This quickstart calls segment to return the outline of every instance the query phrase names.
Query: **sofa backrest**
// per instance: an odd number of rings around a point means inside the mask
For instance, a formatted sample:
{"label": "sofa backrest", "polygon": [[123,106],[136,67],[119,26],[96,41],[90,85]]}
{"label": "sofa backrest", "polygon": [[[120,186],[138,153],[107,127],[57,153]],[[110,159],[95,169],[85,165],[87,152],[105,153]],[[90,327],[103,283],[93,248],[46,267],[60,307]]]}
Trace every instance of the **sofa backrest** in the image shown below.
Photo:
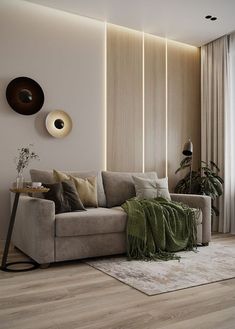
{"label": "sofa backrest", "polygon": [[146,178],[151,179],[157,179],[157,173],[155,172],[138,173],[138,172],[129,173],[125,172],[119,172],[103,171],[102,174],[103,181],[106,198],[106,204],[108,208],[114,207],[115,206],[119,206],[124,203],[128,199],[133,197],[136,195],[135,190],[134,182],[132,177],[134,176]]}
{"label": "sofa backrest", "polygon": [[[84,178],[94,176],[98,177],[97,178],[97,187],[98,205],[101,207],[106,207],[106,198],[103,185],[101,173],[100,171],[89,171],[85,172],[69,171],[63,171],[63,173],[69,174],[74,176],[77,177]],[[53,174],[53,170],[43,170],[31,169],[30,172],[31,177],[32,181],[36,182],[41,182],[45,184],[51,184],[55,183],[55,180]]]}

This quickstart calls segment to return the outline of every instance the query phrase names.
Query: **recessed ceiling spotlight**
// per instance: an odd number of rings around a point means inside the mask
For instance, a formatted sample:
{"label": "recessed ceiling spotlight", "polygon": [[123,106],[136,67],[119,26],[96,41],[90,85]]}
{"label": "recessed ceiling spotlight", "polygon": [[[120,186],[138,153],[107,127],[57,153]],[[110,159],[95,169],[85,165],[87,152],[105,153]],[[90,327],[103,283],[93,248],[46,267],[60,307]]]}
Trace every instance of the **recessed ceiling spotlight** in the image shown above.
{"label": "recessed ceiling spotlight", "polygon": [[207,15],[206,17],[205,15],[205,19],[212,20],[213,21],[217,20],[217,17],[211,15]]}

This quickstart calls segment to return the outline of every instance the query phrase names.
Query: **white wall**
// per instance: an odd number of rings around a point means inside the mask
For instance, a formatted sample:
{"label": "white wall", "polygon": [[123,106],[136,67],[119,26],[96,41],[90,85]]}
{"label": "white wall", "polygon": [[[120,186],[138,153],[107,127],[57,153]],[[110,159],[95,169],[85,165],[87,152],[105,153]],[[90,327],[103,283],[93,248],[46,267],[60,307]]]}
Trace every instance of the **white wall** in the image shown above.
{"label": "white wall", "polygon": [[[30,167],[79,170],[104,169],[104,102],[105,28],[104,23],[18,0],[1,0],[0,5],[0,238],[4,237],[9,219],[9,188],[16,176],[14,160],[18,148],[30,143],[34,143],[34,149],[40,156],[40,162],[32,163]],[[5,91],[8,84],[12,79],[20,76],[26,76],[36,80],[44,90],[45,102],[41,111],[31,116],[25,116],[15,113],[9,106],[6,100]],[[62,109],[70,115],[73,121],[73,129],[70,135],[63,139],[54,139],[46,133],[44,122],[47,113],[56,109]],[[27,168],[23,176],[29,177]]]}

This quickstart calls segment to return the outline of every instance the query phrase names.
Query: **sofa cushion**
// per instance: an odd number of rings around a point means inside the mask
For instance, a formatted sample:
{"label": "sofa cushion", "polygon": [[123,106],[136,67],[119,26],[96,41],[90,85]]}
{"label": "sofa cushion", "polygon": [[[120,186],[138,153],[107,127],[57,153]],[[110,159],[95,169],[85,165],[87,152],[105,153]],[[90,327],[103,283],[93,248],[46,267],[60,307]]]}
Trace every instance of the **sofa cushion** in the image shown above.
{"label": "sofa cushion", "polygon": [[64,198],[63,188],[62,183],[54,183],[52,184],[44,184],[45,187],[50,189],[49,190],[49,191],[45,193],[43,193],[45,198],[54,202],[55,204],[55,214],[63,213],[71,211],[67,198]]}
{"label": "sofa cushion", "polygon": [[70,175],[70,176],[75,184],[77,191],[83,203],[86,207],[98,207],[97,192],[97,177],[91,177],[83,178],[75,177]]}
{"label": "sofa cushion", "polygon": [[46,199],[53,201],[55,204],[55,214],[69,212],[79,210],[85,210],[85,209],[80,199],[73,181],[63,181],[65,182],[61,182],[52,184],[43,184],[50,190],[47,192],[43,193]]}
{"label": "sofa cushion", "polygon": [[135,187],[133,179],[133,176],[146,178],[153,179],[157,179],[157,175],[156,172],[136,173],[117,172],[103,171],[102,174],[106,199],[107,207],[111,207],[118,206],[122,205],[125,201],[135,196],[136,195],[135,191]]}
{"label": "sofa cushion", "polygon": [[[76,171],[64,171],[64,173],[69,174],[75,177],[85,178],[93,176],[97,176],[97,187],[98,205],[101,207],[106,207],[106,196],[105,196],[103,184],[101,172],[99,171],[78,172]],[[56,183],[55,182],[52,170],[43,170],[31,169],[30,172],[32,181],[36,181],[48,184]]]}
{"label": "sofa cushion", "polygon": [[48,170],[44,170],[30,169],[30,173],[32,181],[35,182],[40,182],[44,184],[51,184],[55,183],[55,181],[53,175],[53,171]]}
{"label": "sofa cushion", "polygon": [[136,197],[139,199],[148,199],[157,198],[158,194],[157,196],[156,180],[149,179],[133,176],[134,183],[135,187]]}
{"label": "sofa cushion", "polygon": [[57,237],[74,236],[78,236],[100,234],[111,233],[124,232],[126,228],[127,216],[122,208],[115,208],[109,209],[99,207],[101,208],[88,208],[86,212],[76,212],[59,214],[55,216],[56,235]]}
{"label": "sofa cushion", "polygon": [[171,200],[168,188],[168,179],[167,177],[159,179],[149,179],[133,176],[133,177],[135,188],[137,198],[142,199],[144,198],[149,199],[153,198],[162,197],[168,200]]}
{"label": "sofa cushion", "polygon": [[70,175],[64,173],[53,169],[53,175],[56,182],[65,182],[70,181],[74,182],[76,188],[82,202],[85,207],[98,207],[97,192],[97,177],[95,176],[85,178],[77,177]]}
{"label": "sofa cushion", "polygon": [[70,207],[70,211],[83,210],[85,210],[85,208],[77,192],[76,186],[75,185],[73,181],[65,181],[61,182],[63,189],[64,196],[68,201]]}

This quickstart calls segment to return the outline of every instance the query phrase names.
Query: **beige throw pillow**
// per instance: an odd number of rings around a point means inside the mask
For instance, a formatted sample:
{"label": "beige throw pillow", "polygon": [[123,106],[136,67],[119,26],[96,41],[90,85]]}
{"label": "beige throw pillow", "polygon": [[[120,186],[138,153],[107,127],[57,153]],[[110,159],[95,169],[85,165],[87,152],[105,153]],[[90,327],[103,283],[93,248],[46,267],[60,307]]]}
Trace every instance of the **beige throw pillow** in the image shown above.
{"label": "beige throw pillow", "polygon": [[97,177],[91,177],[83,178],[75,177],[71,175],[68,175],[62,172],[55,170],[53,170],[53,172],[54,178],[56,182],[59,182],[67,180],[71,180],[73,181],[75,185],[80,198],[82,202],[85,207],[98,207],[97,188]]}
{"label": "beige throw pillow", "polygon": [[133,176],[134,184],[135,184],[136,196],[141,199],[143,198],[148,199],[159,197],[162,197],[166,199],[171,200],[171,199],[168,188],[168,178],[156,179],[147,179],[139,177]]}
{"label": "beige throw pillow", "polygon": [[58,171],[54,169],[53,170],[53,175],[56,182],[62,182],[60,181],[70,180],[70,177],[66,174],[60,171]]}
{"label": "beige throw pillow", "polygon": [[85,178],[85,179],[72,176],[70,176],[71,178],[74,182],[80,198],[83,204],[88,207],[98,207],[97,194],[97,178],[95,177],[89,177]]}

